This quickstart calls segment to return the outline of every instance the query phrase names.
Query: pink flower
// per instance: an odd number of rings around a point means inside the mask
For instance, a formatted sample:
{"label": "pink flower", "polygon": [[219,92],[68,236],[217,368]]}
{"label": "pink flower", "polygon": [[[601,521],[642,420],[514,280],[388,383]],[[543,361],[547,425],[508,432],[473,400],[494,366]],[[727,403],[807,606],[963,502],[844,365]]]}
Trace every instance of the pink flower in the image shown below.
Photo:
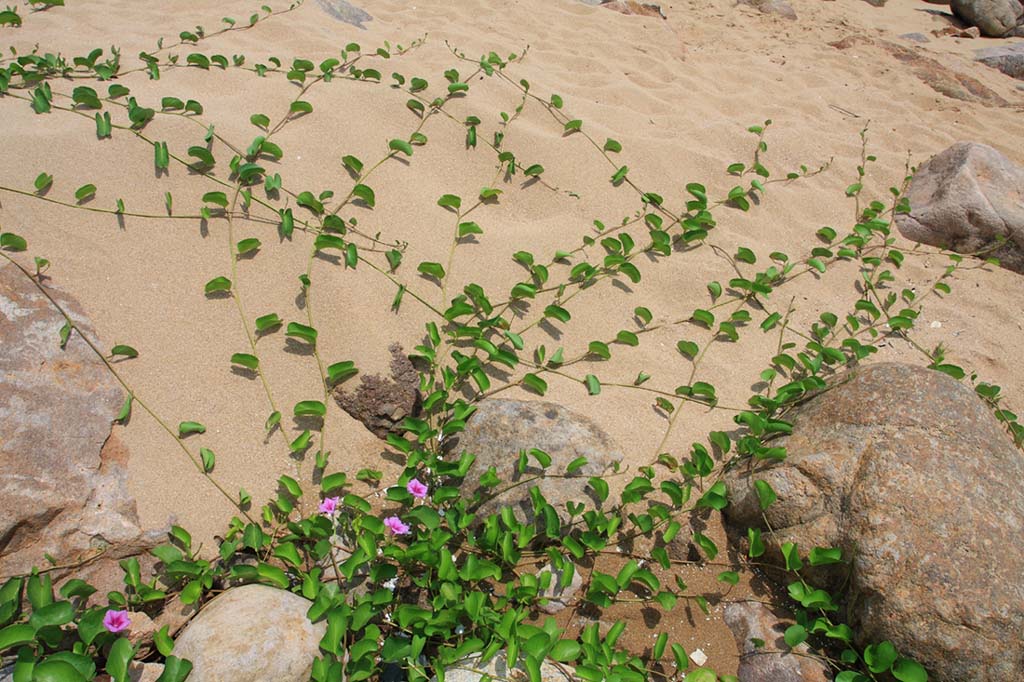
{"label": "pink flower", "polygon": [[428,488],[425,484],[414,478],[407,483],[407,491],[417,499],[423,499],[427,496]]}
{"label": "pink flower", "polygon": [[331,516],[337,515],[340,499],[339,497],[334,497],[332,498],[326,498],[319,504],[319,512],[326,515]]}
{"label": "pink flower", "polygon": [[128,629],[131,625],[131,621],[128,616],[128,611],[124,610],[108,610],[105,615],[102,621],[105,628],[112,633],[119,633]]}
{"label": "pink flower", "polygon": [[384,519],[384,523],[393,534],[400,535],[408,534],[410,531],[409,525],[405,524],[396,516],[392,516]]}

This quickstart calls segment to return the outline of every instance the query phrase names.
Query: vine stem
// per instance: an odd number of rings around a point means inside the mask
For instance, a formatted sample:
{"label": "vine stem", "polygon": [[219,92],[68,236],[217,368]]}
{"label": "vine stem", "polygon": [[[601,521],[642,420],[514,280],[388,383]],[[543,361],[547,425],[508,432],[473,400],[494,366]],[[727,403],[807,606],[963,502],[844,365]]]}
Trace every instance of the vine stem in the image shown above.
{"label": "vine stem", "polygon": [[127,382],[115,368],[108,358],[82,331],[67,312],[30,272],[4,252],[0,251],[0,256],[19,270],[41,292],[64,319],[70,329],[77,332],[79,336],[99,359],[110,373],[128,394],[132,401],[139,404],[167,434],[173,438],[181,450],[203,476],[235,507],[250,521],[254,521],[234,497],[214,478],[206,471],[201,462],[189,449],[178,434],[143,400],[138,397]]}

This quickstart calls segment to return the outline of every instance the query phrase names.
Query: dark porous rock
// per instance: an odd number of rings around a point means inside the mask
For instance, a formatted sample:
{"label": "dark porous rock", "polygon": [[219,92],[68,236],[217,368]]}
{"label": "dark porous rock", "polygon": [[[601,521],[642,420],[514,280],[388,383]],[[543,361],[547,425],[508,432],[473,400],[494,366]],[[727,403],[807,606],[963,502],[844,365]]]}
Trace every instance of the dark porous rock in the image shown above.
{"label": "dark porous rock", "polygon": [[762,13],[775,15],[788,20],[795,20],[798,18],[796,12],[789,3],[784,0],[737,0],[737,4],[747,5],[755,8]]}
{"label": "dark porous rock", "polygon": [[[827,682],[832,679],[827,664],[813,655],[806,641],[791,649],[785,642],[784,635],[786,629],[792,622],[781,619],[768,607],[758,602],[730,602],[724,609],[724,621],[732,633],[739,651],[740,660],[736,675],[739,682]],[[758,646],[753,640],[764,642],[763,646]]]}
{"label": "dark porous rock", "polygon": [[227,590],[202,609],[175,641],[174,655],[191,660],[194,666],[188,680],[195,682],[308,682],[313,663],[319,652],[319,643],[326,630],[326,622],[312,623],[305,616],[312,603],[293,593],[263,585],[252,584]]}
{"label": "dark porous rock", "polygon": [[[566,502],[598,502],[588,487],[588,477],[599,476],[622,459],[621,451],[595,422],[584,416],[550,402],[489,399],[481,402],[462,432],[445,442],[448,452],[476,454],[476,460],[462,484],[463,497],[470,498],[477,492],[486,497],[487,491],[479,486],[480,479],[492,466],[501,482],[497,490],[508,488],[508,483],[538,476],[542,471],[532,457],[522,475],[517,469],[520,452],[535,448],[546,452],[552,459],[547,471],[551,476],[543,476],[529,485],[517,485],[484,502],[477,511],[480,519],[509,506],[521,521],[533,519],[533,507],[529,489],[535,484],[564,521],[567,517]],[[571,474],[566,474],[569,463],[583,456],[588,462]]]}
{"label": "dark porous rock", "polygon": [[[880,363],[854,369],[831,385],[821,397],[810,400],[792,413],[793,432],[779,443],[789,451],[786,459],[743,464],[725,475],[731,499],[726,511],[731,534],[742,550],[748,527],[762,528],[767,549],[764,560],[782,566],[781,545],[795,542],[804,556],[814,547],[839,547],[850,564],[806,565],[801,573],[813,585],[832,590],[844,587],[848,621],[862,644],[891,640],[902,654],[927,665],[935,682],[1019,680],[1024,663],[1024,532],[1024,455],[1015,448],[988,407],[966,386],[940,372],[898,363]],[[762,514],[753,481],[769,482],[779,499]]]}
{"label": "dark porous rock", "polygon": [[979,253],[984,257],[998,257],[1002,266],[1014,271],[1024,273],[1024,170],[995,149],[979,143],[962,142],[954,145],[929,160],[918,169],[909,186],[908,195],[911,213],[897,215],[897,226],[904,236],[915,241],[953,250],[960,253]]}
{"label": "dark porous rock", "polygon": [[863,0],[874,7],[882,7],[886,4],[887,0]]}
{"label": "dark porous rock", "polygon": [[1019,25],[1024,17],[1024,8],[1019,0],[951,0],[950,6],[954,14],[966,23],[979,28],[984,36],[991,37],[1002,37],[1012,32]]}
{"label": "dark porous rock", "polygon": [[1024,80],[1024,41],[1010,44],[982,49],[975,51],[976,59],[986,65],[999,70],[1005,74],[1017,79]]}
{"label": "dark porous rock", "polygon": [[[127,482],[128,450],[110,431],[124,399],[123,390],[77,332],[71,335],[65,349],[60,349],[59,332],[65,321],[36,286],[10,264],[0,267],[0,575],[22,573],[47,562],[45,555],[51,555],[60,566],[84,562],[74,569],[75,576],[91,582],[103,592],[124,587],[118,560],[143,553],[165,540],[167,528],[147,533],[140,527],[135,499],[129,492]],[[91,339],[97,336],[75,299],[52,288],[48,291]],[[69,568],[50,572],[56,582],[69,573]]]}
{"label": "dark porous rock", "polygon": [[418,388],[419,384],[417,372],[400,344],[392,344],[389,348],[392,358],[390,366],[392,376],[388,378],[375,375],[361,377],[359,387],[353,391],[345,390],[343,385],[335,387],[333,394],[340,407],[355,419],[361,422],[378,437],[383,439],[390,433],[400,434],[405,431],[399,425],[408,417],[418,416],[421,406],[421,398]]}
{"label": "dark porous rock", "polygon": [[916,32],[909,33],[901,34],[899,37],[905,40],[918,43],[927,43],[931,41],[927,36],[922,33]]}

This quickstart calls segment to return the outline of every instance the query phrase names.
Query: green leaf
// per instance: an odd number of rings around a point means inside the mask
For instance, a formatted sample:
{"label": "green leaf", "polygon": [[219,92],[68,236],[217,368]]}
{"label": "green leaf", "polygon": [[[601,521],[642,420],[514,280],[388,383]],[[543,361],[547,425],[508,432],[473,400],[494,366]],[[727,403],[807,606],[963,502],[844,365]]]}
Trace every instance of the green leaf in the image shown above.
{"label": "green leaf", "polygon": [[200,423],[192,421],[184,421],[179,424],[179,437],[185,437],[192,434],[200,434],[205,433],[206,427]]}
{"label": "green leaf", "polygon": [[258,250],[261,246],[260,240],[256,238],[248,238],[239,241],[236,246],[237,253],[241,255]]}
{"label": "green leaf", "polygon": [[297,114],[307,114],[313,111],[312,105],[308,102],[299,100],[294,100],[291,104],[289,108],[290,113]]}
{"label": "green leaf", "polygon": [[760,507],[763,510],[767,509],[770,505],[776,501],[777,496],[773,488],[767,481],[758,480],[754,482],[755,489],[758,496]]}
{"label": "green leaf", "polygon": [[214,469],[215,463],[215,453],[211,450],[207,448],[200,448],[200,454],[204,472],[209,473]]}
{"label": "green leaf", "polygon": [[461,206],[461,199],[459,196],[451,194],[444,194],[438,199],[437,204],[438,206],[452,208],[458,211]]}
{"label": "green leaf", "polygon": [[406,156],[411,156],[413,153],[412,145],[406,141],[398,139],[392,139],[389,143],[389,147],[391,150],[403,152]]}
{"label": "green leaf", "polygon": [[123,356],[129,358],[133,358],[138,357],[138,351],[129,345],[121,344],[114,345],[111,350],[111,356]]}
{"label": "green leaf", "polygon": [[157,678],[156,682],[184,682],[192,671],[193,665],[189,660],[168,655],[164,663],[164,669],[160,676]]}
{"label": "green leaf", "polygon": [[125,398],[125,400],[121,405],[121,410],[118,414],[118,416],[114,418],[114,421],[119,422],[123,422],[131,416],[131,405],[133,397],[130,392]]}
{"label": "green leaf", "polygon": [[275,313],[272,313],[259,317],[255,321],[255,327],[257,332],[260,333],[279,326],[283,323],[279,316]]}
{"label": "green leaf", "polygon": [[588,374],[584,380],[590,395],[598,395],[601,390],[601,386],[600,382],[596,376],[592,374]]}
{"label": "green leaf", "polygon": [[432,262],[422,262],[417,266],[417,271],[425,275],[433,277],[439,280],[443,279],[445,275],[445,271],[443,267],[440,263]]}
{"label": "green leaf", "polygon": [[677,344],[678,351],[684,355],[691,359],[695,358],[699,351],[699,346],[695,342],[683,340],[680,340]]}
{"label": "green leaf", "polygon": [[35,628],[28,624],[17,624],[15,625],[10,625],[0,630],[0,651],[3,651],[26,644],[35,642]]}
{"label": "green leaf", "polygon": [[588,346],[588,352],[605,360],[610,359],[610,349],[606,343],[599,341],[591,341]]}
{"label": "green leaf", "polygon": [[796,543],[788,542],[783,544],[781,549],[785,560],[785,565],[787,570],[799,571],[803,566],[803,563],[799,556],[798,546]]}
{"label": "green leaf", "polygon": [[37,192],[43,192],[51,186],[53,181],[53,176],[43,172],[38,175],[34,182],[35,187]]}
{"label": "green leaf", "polygon": [[352,190],[352,194],[363,201],[368,206],[372,209],[375,205],[375,194],[371,188],[362,184],[356,184]]}
{"label": "green leaf", "polygon": [[86,184],[77,189],[74,196],[77,201],[82,202],[94,196],[96,192],[96,186],[92,184]]}
{"label": "green leaf", "polygon": [[716,317],[709,311],[701,309],[696,309],[692,315],[692,319],[693,319],[709,328],[713,326]]}
{"label": "green leaf", "polygon": [[522,383],[527,387],[531,389],[538,394],[542,396],[546,393],[547,387],[547,383],[534,373],[528,373],[522,378]]}
{"label": "green leaf", "polygon": [[326,408],[323,402],[313,400],[299,401],[294,407],[294,412],[295,416],[314,416],[323,417],[326,413]]}
{"label": "green leaf", "polygon": [[568,121],[564,125],[564,133],[573,132],[581,130],[583,124],[582,120],[576,119]]}
{"label": "green leaf", "polygon": [[538,177],[544,172],[544,168],[539,164],[533,164],[525,169],[523,172],[525,176],[530,177]]}
{"label": "green leaf", "polygon": [[794,648],[805,641],[809,635],[803,625],[795,624],[786,629],[784,636],[784,641],[790,648]]}
{"label": "green leaf", "polygon": [[6,249],[12,251],[24,251],[27,247],[27,243],[25,239],[13,233],[0,233],[0,249]]}
{"label": "green leaf", "polygon": [[228,278],[221,276],[212,279],[204,285],[204,290],[206,295],[218,292],[223,292],[230,291],[232,286],[231,282]]}
{"label": "green leaf", "polygon": [[216,191],[212,191],[203,195],[202,200],[205,203],[212,203],[225,209],[228,205],[228,198],[224,192]]}
{"label": "green leaf", "polygon": [[327,367],[328,383],[335,384],[357,374],[358,370],[353,361],[342,361],[331,365]]}
{"label": "green leaf", "polygon": [[126,682],[128,679],[128,666],[134,654],[134,649],[128,638],[122,637],[115,641],[110,650],[105,668],[106,672],[111,676],[113,682]]}
{"label": "green leaf", "polygon": [[581,652],[581,645],[575,640],[560,639],[549,651],[548,656],[556,661],[563,662],[575,661]]}
{"label": "green leaf", "polygon": [[895,647],[890,641],[884,641],[878,644],[867,646],[864,651],[864,661],[870,671],[874,673],[887,673],[899,657]]}
{"label": "green leaf", "polygon": [[71,663],[51,656],[46,660],[37,664],[32,668],[31,677],[32,682],[86,682],[87,678]]}
{"label": "green leaf", "polygon": [[286,335],[299,338],[311,344],[315,345],[318,334],[314,328],[298,323],[292,322],[287,325],[286,331]]}
{"label": "green leaf", "polygon": [[900,658],[892,665],[891,671],[892,675],[901,682],[927,682],[928,675],[924,667],[912,659]]}
{"label": "green leaf", "polygon": [[481,234],[484,232],[476,222],[461,222],[458,227],[458,236],[461,238],[474,234]]}
{"label": "green leaf", "polygon": [[622,148],[621,144],[617,141],[611,138],[607,138],[603,146],[604,151],[616,153],[621,152]]}

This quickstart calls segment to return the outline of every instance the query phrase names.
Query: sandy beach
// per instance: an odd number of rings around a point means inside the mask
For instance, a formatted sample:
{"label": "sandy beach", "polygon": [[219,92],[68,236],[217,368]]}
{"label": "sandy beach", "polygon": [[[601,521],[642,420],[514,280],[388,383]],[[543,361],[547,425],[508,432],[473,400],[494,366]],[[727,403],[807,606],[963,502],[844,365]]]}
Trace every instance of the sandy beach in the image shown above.
{"label": "sandy beach", "polygon": [[[421,122],[390,74],[427,79],[426,98],[444,95],[448,68],[469,76],[479,55],[526,55],[503,69],[509,80],[477,74],[464,97],[453,99],[419,129],[429,142],[376,168],[364,182],[376,191],[375,206],[348,205],[339,214],[382,243],[407,245],[396,276],[409,288],[395,313],[396,283],[367,265],[309,256],[313,237],[297,230],[290,241],[278,238],[276,214],[254,204],[250,220],[146,218],[89,212],[6,191],[0,193],[0,223],[51,262],[48,284],[75,295],[98,330],[100,345],[131,344],[140,356],[114,364],[137,395],[166,422],[201,421],[208,431],[184,442],[216,452],[214,476],[228,491],[247,490],[257,508],[274,494],[283,472],[308,482],[313,457],[292,458],[286,446],[308,426],[290,414],[296,401],[324,399],[316,359],[279,330],[258,340],[262,366],[283,421],[268,437],[263,426],[272,409],[261,381],[231,368],[231,354],[250,351],[244,327],[268,312],[305,325],[311,310],[324,364],[352,359],[362,374],[387,373],[392,342],[412,352],[436,309],[474,282],[500,302],[527,273],[511,256],[524,249],[546,264],[557,250],[576,250],[598,221],[612,228],[642,208],[636,191],[608,182],[616,167],[581,135],[569,134],[545,107],[531,98],[507,126],[500,119],[523,102],[521,78],[539,98],[562,97],[564,113],[596,140],[617,139],[631,181],[681,212],[687,183],[701,182],[716,199],[740,181],[724,172],[734,162],[749,163],[757,138],[746,129],[771,119],[761,160],[776,178],[805,166],[828,169],[811,177],[771,184],[750,211],[718,207],[709,244],[642,263],[642,281],[602,281],[572,297],[572,321],[531,327],[525,349],[564,347],[566,359],[584,355],[591,340],[611,341],[621,329],[636,331],[635,306],[648,307],[656,324],[672,323],[712,303],[705,284],[737,276],[726,255],[749,247],[764,268],[772,251],[805,258],[823,225],[848,233],[858,206],[843,190],[856,181],[865,127],[869,162],[862,197],[885,200],[912,167],[960,140],[983,142],[1024,165],[1024,94],[1018,81],[974,61],[972,50],[1011,41],[933,36],[948,23],[945,6],[909,0],[876,7],[860,0],[791,0],[795,22],[725,0],[662,2],[664,17],[627,15],[574,0],[360,1],[371,18],[358,27],[332,16],[329,0],[307,0],[299,7],[168,53],[244,55],[246,67],[280,58],[286,67],[263,78],[243,68],[165,68],[157,81],[139,71],[117,78],[141,104],[159,109],[162,96],[201,102],[202,115],[157,114],[139,135],[120,129],[98,142],[92,112],[35,114],[29,103],[3,99],[1,186],[29,191],[42,171],[55,177],[47,198],[74,204],[75,189],[90,182],[98,189],[86,206],[165,216],[165,193],[172,193],[174,215],[196,215],[205,192],[221,189],[177,164],[157,178],[150,140],[161,140],[180,158],[215,124],[215,177],[228,179],[229,144],[243,151],[261,131],[249,121],[254,113],[281,122],[302,85],[286,82],[284,72],[295,57],[319,63],[356,41],[363,49],[359,67],[379,70],[382,83],[338,79],[312,87],[301,97],[314,107],[272,135],[284,157],[264,164],[292,193],[334,191],[329,208],[354,187],[341,157],[352,154],[369,167],[388,154],[388,140],[408,138]],[[667,415],[643,392],[610,386],[649,373],[648,387],[670,392],[688,382],[692,363],[675,349],[681,338],[709,344],[713,332],[694,325],[671,325],[644,335],[637,348],[612,343],[610,360],[587,359],[547,378],[549,399],[594,418],[621,447],[631,470],[649,464],[663,451],[682,458],[712,430],[728,430],[778,348],[779,334],[761,332],[757,314],[735,343],[715,342],[693,377],[717,388],[718,409],[686,403],[666,438]],[[924,349],[944,344],[947,360],[1002,386],[1008,408],[1024,409],[1024,339],[1020,274],[968,260],[951,281],[952,293],[928,296],[913,336]],[[246,23],[252,3],[117,3],[69,0],[66,7],[28,14],[19,30],[0,30],[0,47],[78,55],[117,44],[125,71],[143,65],[135,56],[200,25],[210,34],[226,15]],[[156,421],[137,407],[130,422],[113,430],[130,451],[129,482],[144,527],[164,525],[170,516],[208,544],[238,511],[208,483]],[[768,301],[805,330],[825,311],[844,316],[858,298],[855,264],[838,262],[824,274],[803,276],[773,292]],[[386,444],[328,399],[325,431],[331,470],[382,469],[384,485],[400,471]],[[883,44],[899,45],[980,82],[1005,103],[954,100],[931,88]],[[720,674],[736,670],[735,644],[714,610],[672,622],[673,635],[702,649]],[[483,186],[503,189],[500,199],[472,211],[483,232],[451,249],[456,220],[437,198],[454,193],[470,206]],[[920,247],[933,255],[906,258],[900,280],[925,292],[950,262],[935,249]],[[543,165],[542,183],[503,177],[488,146],[496,130],[523,166]],[[891,339],[871,359],[923,363],[923,357],[907,344]],[[205,296],[204,285],[217,275],[232,278],[247,321],[230,298]],[[694,592],[723,593],[710,566],[685,577]],[[552,299],[549,293],[523,307],[512,330],[532,324]],[[234,244],[252,236],[263,243],[256,256],[232,263]],[[420,262],[441,262],[448,270],[446,287],[415,271]],[[67,106],[75,82],[53,83],[54,102]],[[467,149],[465,119],[479,116],[477,147]],[[727,599],[759,593],[746,574]],[[311,262],[312,295],[304,300],[299,277]],[[724,547],[725,535],[715,514],[706,533]],[[581,379],[592,373],[606,386],[592,397]],[[552,282],[563,281],[572,264],[552,264]],[[534,392],[514,386],[501,396],[536,399]],[[523,373],[490,374],[494,389]],[[605,252],[597,243],[583,252],[596,262]],[[898,37],[910,33],[926,34],[926,44]],[[383,253],[363,254],[386,268]],[[311,215],[289,199],[297,218]],[[916,249],[893,231],[900,249]],[[853,37],[846,50],[830,45]],[[374,54],[389,44],[390,59]]]}

